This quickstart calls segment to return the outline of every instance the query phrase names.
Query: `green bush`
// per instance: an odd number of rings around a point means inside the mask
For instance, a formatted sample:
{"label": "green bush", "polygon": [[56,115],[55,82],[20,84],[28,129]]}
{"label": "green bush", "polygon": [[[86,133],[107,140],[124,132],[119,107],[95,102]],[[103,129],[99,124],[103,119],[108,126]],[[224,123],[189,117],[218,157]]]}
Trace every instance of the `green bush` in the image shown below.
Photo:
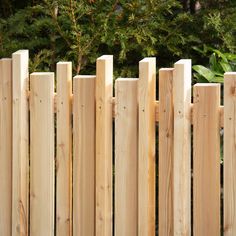
{"label": "green bush", "polygon": [[212,52],[212,53],[209,58],[209,62],[208,67],[206,67],[202,65],[194,65],[193,67],[194,72],[195,70],[194,76],[196,80],[196,82],[208,82],[223,83],[224,81],[224,73],[227,72],[236,71],[236,54],[227,53],[223,53],[216,49],[213,49],[205,47],[203,50],[196,49],[200,52],[204,55],[205,55],[210,52]]}
{"label": "green bush", "polygon": [[[130,77],[138,77],[138,61],[147,56],[156,56],[158,67],[169,67],[180,58],[191,58],[194,64],[207,64],[207,57],[194,49],[203,45],[234,54],[235,50],[236,14],[236,3],[232,1],[212,1],[142,0],[82,0],[78,1],[74,0],[46,0],[42,1],[30,0],[18,1],[0,0],[5,2],[0,9],[0,43],[0,57],[10,57],[13,52],[19,49],[26,48],[30,50],[30,71],[48,70],[55,70],[55,64],[60,60],[68,60],[73,61],[74,68],[74,74],[81,73],[95,73],[95,64],[96,58],[103,54],[113,54],[115,62],[115,76]],[[201,9],[196,9],[198,1],[201,5]]]}

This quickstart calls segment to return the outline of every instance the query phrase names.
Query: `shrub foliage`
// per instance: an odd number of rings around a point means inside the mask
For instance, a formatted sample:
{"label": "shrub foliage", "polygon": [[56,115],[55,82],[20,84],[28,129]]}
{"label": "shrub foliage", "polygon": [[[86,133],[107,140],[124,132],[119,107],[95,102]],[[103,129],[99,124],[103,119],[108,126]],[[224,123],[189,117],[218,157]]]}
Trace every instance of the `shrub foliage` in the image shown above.
{"label": "shrub foliage", "polygon": [[195,48],[209,47],[228,52],[232,54],[236,52],[236,10],[236,2],[224,0],[219,1],[211,0],[207,1],[147,0],[58,0],[46,0],[42,1],[30,0],[18,1],[0,0],[0,57],[8,57],[16,50],[26,48],[30,50],[31,55],[30,70],[54,70],[55,64],[60,60],[73,60],[74,73],[95,73],[95,59],[103,54],[113,54],[115,62],[115,76],[137,76],[137,62],[145,56],[157,56],[158,66],[170,66],[180,58],[192,58],[194,64],[203,64],[208,62],[205,56]]}

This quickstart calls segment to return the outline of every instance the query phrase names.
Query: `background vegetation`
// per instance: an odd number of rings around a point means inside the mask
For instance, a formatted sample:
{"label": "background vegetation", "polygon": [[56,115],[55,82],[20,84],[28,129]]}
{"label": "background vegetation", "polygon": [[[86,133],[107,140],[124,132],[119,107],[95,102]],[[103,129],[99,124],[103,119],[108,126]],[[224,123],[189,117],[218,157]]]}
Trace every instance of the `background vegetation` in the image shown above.
{"label": "background vegetation", "polygon": [[195,66],[195,80],[208,82],[221,81],[223,71],[231,69],[235,66],[236,40],[236,0],[209,0],[205,1],[187,0],[61,0],[55,1],[51,0],[0,0],[0,57],[9,57],[16,50],[26,48],[30,50],[30,71],[49,70],[54,70],[55,64],[60,60],[73,60],[74,73],[95,73],[95,59],[103,54],[114,54],[115,76],[137,77],[138,61],[147,56],[156,56],[158,67],[166,67],[171,66],[177,60],[181,58],[191,58],[195,65],[200,64],[206,67]]}

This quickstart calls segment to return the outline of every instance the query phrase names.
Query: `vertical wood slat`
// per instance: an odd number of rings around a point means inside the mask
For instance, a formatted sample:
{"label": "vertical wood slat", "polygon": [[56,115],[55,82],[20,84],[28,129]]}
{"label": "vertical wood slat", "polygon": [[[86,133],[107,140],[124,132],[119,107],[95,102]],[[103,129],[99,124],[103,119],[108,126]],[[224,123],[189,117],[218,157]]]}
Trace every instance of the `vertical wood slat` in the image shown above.
{"label": "vertical wood slat", "polygon": [[27,98],[29,86],[28,71],[28,66],[29,54],[28,50],[20,50],[12,54],[12,73],[13,78],[12,83],[12,90],[13,102],[12,113],[13,117],[12,128],[12,143],[13,147],[12,152],[12,217],[12,234],[15,236],[17,235],[22,236],[28,235],[28,221],[29,199],[29,130],[28,103]]}
{"label": "vertical wood slat", "polygon": [[96,76],[75,76],[73,83],[74,96],[73,103],[73,127],[74,131],[73,140],[73,149],[74,153],[73,158],[73,230],[73,235],[82,236],[84,235],[89,236],[95,236],[95,80]]}
{"label": "vertical wood slat", "polygon": [[138,178],[137,170],[138,168],[138,148],[137,144],[138,140],[138,118],[137,120],[138,110],[137,95],[138,83],[138,79],[117,79],[115,91],[116,92],[115,117],[115,235],[119,236],[120,235],[137,235],[138,229]]}
{"label": "vertical wood slat", "polygon": [[224,77],[224,236],[232,236],[236,235],[236,171],[235,173],[236,167],[236,163],[235,159],[236,153],[236,145],[235,147],[236,139],[235,133],[236,131],[236,72],[227,72]]}
{"label": "vertical wood slat", "polygon": [[194,235],[198,236],[211,235],[215,236],[220,235],[220,125],[220,116],[219,112],[220,102],[220,84],[198,84],[194,86],[194,97],[193,120],[193,196],[193,221]]}
{"label": "vertical wood slat", "polygon": [[11,210],[12,202],[12,59],[1,59],[0,62],[0,235],[11,235],[12,219],[12,214]]}
{"label": "vertical wood slat", "polygon": [[156,176],[155,171],[155,118],[156,84],[156,58],[146,58],[139,62],[139,80],[138,91],[139,113],[139,127],[138,154],[139,158],[138,181],[138,216],[138,234],[143,236],[150,235],[155,235],[155,180]]}
{"label": "vertical wood slat", "polygon": [[174,125],[174,118],[173,95],[173,68],[169,68],[167,69],[160,69],[159,72],[159,172],[158,176],[159,180],[159,209],[158,207],[159,215],[159,236],[173,236],[173,161]]}
{"label": "vertical wood slat", "polygon": [[112,109],[113,69],[113,56],[107,55],[97,58],[96,85],[96,235],[108,236],[112,235]]}
{"label": "vertical wood slat", "polygon": [[184,59],[178,61],[174,66],[173,90],[174,110],[174,183],[174,202],[173,200],[174,208],[174,235],[191,235],[191,166],[191,133],[191,123],[190,119],[191,109],[191,60]]}
{"label": "vertical wood slat", "polygon": [[72,85],[72,62],[58,62],[57,65],[57,142],[56,175],[56,228],[57,236],[68,235],[68,236],[72,235],[71,229],[72,223],[72,142],[71,107]]}
{"label": "vertical wood slat", "polygon": [[30,165],[30,235],[39,236],[45,235],[50,236],[54,236],[54,187],[55,181],[54,170],[55,166],[54,155],[54,73],[33,73],[30,77],[30,86],[31,90],[30,99],[30,152],[31,156]]}

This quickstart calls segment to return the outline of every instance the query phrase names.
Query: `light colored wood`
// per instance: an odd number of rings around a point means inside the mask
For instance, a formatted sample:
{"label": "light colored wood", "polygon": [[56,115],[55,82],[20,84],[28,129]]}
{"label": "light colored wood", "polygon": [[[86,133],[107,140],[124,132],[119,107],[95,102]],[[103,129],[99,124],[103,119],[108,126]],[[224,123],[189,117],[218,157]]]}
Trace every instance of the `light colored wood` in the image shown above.
{"label": "light colored wood", "polygon": [[179,60],[174,66],[173,89],[174,113],[174,177],[173,175],[174,180],[173,185],[174,183],[174,202],[173,200],[174,208],[174,235],[184,235],[186,236],[191,235],[191,190],[190,184],[191,182],[191,156],[190,152],[191,148],[191,122],[190,118],[191,114],[191,60]]}
{"label": "light colored wood", "polygon": [[12,54],[12,77],[13,75],[12,84],[12,90],[13,102],[12,113],[13,117],[12,128],[12,174],[12,235],[17,236],[23,236],[28,235],[28,222],[29,200],[29,123],[28,110],[29,110],[27,98],[28,91],[29,87],[28,70],[29,53],[28,50],[20,50]]}
{"label": "light colored wood", "polygon": [[9,236],[13,234],[11,234],[12,220],[12,214],[11,209],[12,203],[11,198],[12,200],[12,59],[1,59],[0,62],[0,235],[4,235]]}
{"label": "light colored wood", "polygon": [[159,184],[159,206],[158,210],[159,214],[159,232],[158,230],[160,236],[172,236],[173,234],[173,172],[174,132],[174,118],[173,95],[173,67],[168,69],[160,69],[159,72],[159,143],[159,172],[158,176]]}
{"label": "light colored wood", "polygon": [[224,77],[224,179],[224,236],[236,236],[236,194],[235,196],[236,190],[236,145],[235,147],[236,140],[236,108],[236,72],[227,72]]}
{"label": "light colored wood", "polygon": [[[159,121],[159,101],[157,101],[159,100],[155,101],[155,120],[157,124]],[[220,123],[221,127],[224,127],[224,106],[220,106]],[[112,100],[112,117],[115,118],[115,97],[113,97]],[[56,114],[57,101],[56,103],[56,101],[57,93],[54,94],[55,101],[54,108]],[[190,116],[191,124],[193,123],[192,118],[192,111],[193,105],[191,102],[191,112]],[[73,93],[71,96],[71,103],[73,103]],[[29,97],[30,95],[30,91],[28,95]]]}
{"label": "light colored wood", "polygon": [[97,68],[96,75],[96,235],[111,236],[112,234],[112,101],[113,79],[113,56],[106,55],[97,59],[96,70]]}
{"label": "light colored wood", "polygon": [[73,193],[73,235],[80,236],[95,236],[95,80],[96,76],[75,76],[73,83],[74,98],[73,109],[73,127],[74,131],[73,142]]}
{"label": "light colored wood", "polygon": [[138,139],[138,106],[137,99],[138,79],[117,79],[115,88],[116,96],[115,136],[115,235],[118,236],[122,235],[131,236],[138,235],[138,175],[137,171],[138,167],[138,145],[137,147]]}
{"label": "light colored wood", "polygon": [[54,101],[53,103],[54,85],[54,73],[33,73],[30,77],[30,87],[31,91],[30,102],[30,166],[30,235],[39,236],[45,235],[50,236],[54,236],[54,196],[55,198],[54,191],[55,178],[54,171],[55,167],[54,154],[54,114],[53,109]]}
{"label": "light colored wood", "polygon": [[56,99],[57,103],[57,141],[56,174],[56,228],[57,236],[72,235],[72,193],[72,142],[71,107],[72,85],[72,62],[58,62],[57,65],[57,95]]}
{"label": "light colored wood", "polygon": [[[159,100],[155,101],[155,119],[156,123],[158,123],[160,119],[159,116],[159,101],[157,101]],[[220,126],[223,127],[224,127],[224,106],[220,106],[220,111],[219,109],[220,115]],[[191,103],[190,119],[192,125],[193,121],[192,115],[193,111],[193,104]],[[113,96],[113,119],[115,116],[115,99]],[[166,69],[170,69],[168,68],[163,68]]]}
{"label": "light colored wood", "polygon": [[220,84],[198,84],[194,86],[194,101],[193,118],[194,122],[193,127],[193,228],[195,236],[207,236],[211,235],[218,236],[220,235],[220,116],[219,112],[220,102]]}
{"label": "light colored wood", "polygon": [[155,178],[156,180],[155,167],[156,163],[155,148],[156,141],[155,140],[155,112],[156,90],[156,58],[146,58],[139,62],[139,78],[138,91],[139,113],[139,127],[138,154],[139,158],[138,177],[138,213],[139,217],[138,222],[138,235],[146,236],[149,235],[155,235]]}

